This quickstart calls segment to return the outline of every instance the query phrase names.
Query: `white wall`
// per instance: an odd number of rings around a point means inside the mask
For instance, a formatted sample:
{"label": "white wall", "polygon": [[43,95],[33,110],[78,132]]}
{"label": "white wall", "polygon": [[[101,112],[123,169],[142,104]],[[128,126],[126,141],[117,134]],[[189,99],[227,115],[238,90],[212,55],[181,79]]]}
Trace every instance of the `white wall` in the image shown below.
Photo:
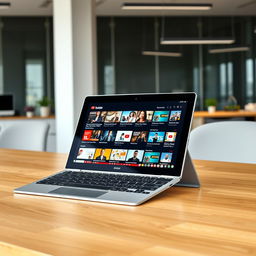
{"label": "white wall", "polygon": [[54,0],[53,10],[54,30],[54,54],[55,76],[55,100],[56,118],[57,152],[69,152],[74,133],[83,102],[86,95],[97,94],[96,67],[96,20],[94,2],[93,0]]}
{"label": "white wall", "polygon": [[83,102],[86,95],[92,95],[97,94],[97,87],[96,50],[97,45],[96,38],[96,23],[95,6],[93,0],[72,0],[73,8],[73,53],[74,61],[73,65],[74,75],[74,82],[75,88],[74,93],[75,120],[78,120]]}

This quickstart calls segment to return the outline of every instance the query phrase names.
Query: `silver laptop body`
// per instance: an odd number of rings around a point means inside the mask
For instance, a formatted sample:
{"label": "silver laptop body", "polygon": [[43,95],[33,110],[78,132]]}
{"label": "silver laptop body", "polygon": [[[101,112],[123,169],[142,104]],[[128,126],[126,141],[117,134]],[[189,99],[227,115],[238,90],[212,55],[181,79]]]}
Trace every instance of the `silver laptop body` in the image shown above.
{"label": "silver laptop body", "polygon": [[[194,171],[190,172],[195,180],[195,184],[186,184],[181,182],[186,156],[189,130],[190,130],[196,97],[195,93],[180,93],[178,94],[149,94],[98,96],[90,96],[86,98],[80,118],[65,170],[64,170],[56,174],[64,174],[66,172],[87,174],[112,175],[120,175],[120,177],[132,176],[141,177],[150,177],[160,179],[166,179],[166,183],[154,190],[144,190],[143,193],[136,193],[136,188],[128,191],[117,191],[94,188],[66,186],[56,184],[39,184],[43,181],[55,177],[56,173],[48,177],[16,189],[13,193],[22,194],[66,198],[111,203],[129,205],[138,205],[148,200],[163,191],[176,184],[196,187],[200,186]],[[107,142],[105,134],[110,134],[110,131],[114,131],[115,139]],[[147,136],[144,143],[136,141],[143,131]],[[117,107],[126,104],[130,105],[131,111],[123,110]],[[116,104],[118,111],[110,111],[104,106],[109,106],[113,107]],[[149,106],[147,111],[140,110],[140,106]],[[141,112],[145,112],[146,118],[144,122],[142,116]],[[160,152],[155,152],[154,147]],[[129,124],[128,118],[132,120]],[[97,109],[101,109],[98,114]],[[175,130],[171,132],[167,129]],[[187,173],[191,170],[185,170]],[[175,134],[176,138],[171,135]],[[95,127],[97,131],[94,132]],[[189,168],[191,169],[191,162]]]}

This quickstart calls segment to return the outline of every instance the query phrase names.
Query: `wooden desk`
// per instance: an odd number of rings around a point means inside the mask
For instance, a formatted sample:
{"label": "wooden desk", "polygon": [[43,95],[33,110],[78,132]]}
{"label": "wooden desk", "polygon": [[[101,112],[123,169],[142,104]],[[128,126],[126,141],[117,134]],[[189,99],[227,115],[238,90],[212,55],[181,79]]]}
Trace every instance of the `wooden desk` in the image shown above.
{"label": "wooden desk", "polygon": [[46,119],[55,119],[55,116],[53,115],[49,115],[51,116],[44,117],[38,116],[34,116],[30,118],[29,118],[26,116],[0,116],[0,121],[5,120],[31,120]]}
{"label": "wooden desk", "polygon": [[245,111],[241,110],[242,111],[217,111],[213,113],[209,113],[208,111],[195,111],[194,116],[195,117],[212,118],[224,118],[241,117],[256,117],[256,112],[249,111]]}
{"label": "wooden desk", "polygon": [[217,119],[224,118],[234,118],[241,117],[253,120],[256,120],[256,112],[240,110],[241,111],[217,111],[213,113],[209,113],[208,111],[195,111],[194,116],[193,124],[192,127],[195,128],[205,123],[205,119],[208,118],[214,119],[215,118],[219,118]]}
{"label": "wooden desk", "polygon": [[182,256],[209,255],[256,255],[256,165],[205,161],[195,161],[196,166],[202,183],[201,189],[174,187],[142,205],[137,207],[115,205],[74,200],[59,199],[35,196],[13,195],[12,190],[20,186],[53,173],[63,168],[66,160],[66,155],[53,153],[47,153],[5,150],[0,149],[0,242],[0,255],[66,255],[70,256],[81,255],[106,255],[110,256],[121,255],[135,256],[178,255]]}

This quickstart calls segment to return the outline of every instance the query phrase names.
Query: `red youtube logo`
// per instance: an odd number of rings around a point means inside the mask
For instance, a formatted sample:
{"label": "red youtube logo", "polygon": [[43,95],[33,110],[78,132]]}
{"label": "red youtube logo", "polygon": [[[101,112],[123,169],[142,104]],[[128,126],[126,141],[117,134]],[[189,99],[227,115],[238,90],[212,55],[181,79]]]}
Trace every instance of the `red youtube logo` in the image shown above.
{"label": "red youtube logo", "polygon": [[169,134],[169,138],[172,138],[174,136],[170,135]]}
{"label": "red youtube logo", "polygon": [[129,135],[127,134],[126,133],[125,138],[129,138]]}
{"label": "red youtube logo", "polygon": [[95,106],[91,106],[91,109],[95,109]]}

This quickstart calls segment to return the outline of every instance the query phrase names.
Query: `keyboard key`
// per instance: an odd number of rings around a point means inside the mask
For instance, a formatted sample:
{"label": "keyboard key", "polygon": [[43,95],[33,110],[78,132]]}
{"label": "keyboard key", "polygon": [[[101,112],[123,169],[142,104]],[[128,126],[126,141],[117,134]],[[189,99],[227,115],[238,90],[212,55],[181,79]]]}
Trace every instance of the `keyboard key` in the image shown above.
{"label": "keyboard key", "polygon": [[36,183],[40,184],[55,185],[95,189],[117,191],[135,193],[141,193],[146,194],[151,193],[148,191],[153,191],[159,188],[165,184],[171,181],[173,179],[168,179],[155,177],[151,177],[126,175],[112,174],[94,173],[65,171],[65,172],[57,174],[51,177],[49,177]]}

